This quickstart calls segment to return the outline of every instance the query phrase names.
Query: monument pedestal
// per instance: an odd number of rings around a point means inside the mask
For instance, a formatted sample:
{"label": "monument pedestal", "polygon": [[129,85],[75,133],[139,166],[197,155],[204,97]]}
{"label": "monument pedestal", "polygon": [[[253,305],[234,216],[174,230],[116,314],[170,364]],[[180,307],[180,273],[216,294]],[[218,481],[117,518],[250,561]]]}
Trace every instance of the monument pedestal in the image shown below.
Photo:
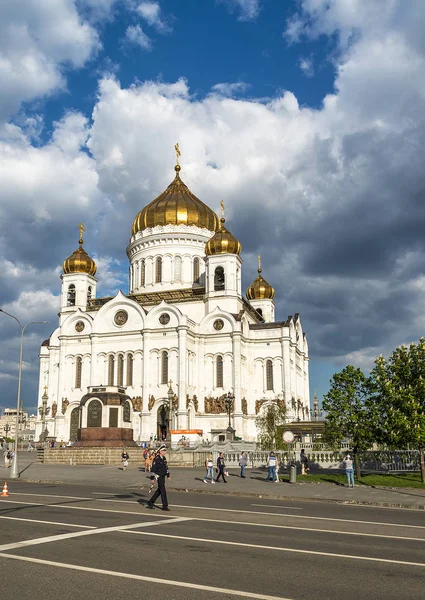
{"label": "monument pedestal", "polygon": [[86,428],[78,429],[77,436],[77,441],[73,447],[136,447],[137,443],[133,439],[133,429],[127,428],[114,428],[110,427],[106,428],[102,427],[90,427]]}

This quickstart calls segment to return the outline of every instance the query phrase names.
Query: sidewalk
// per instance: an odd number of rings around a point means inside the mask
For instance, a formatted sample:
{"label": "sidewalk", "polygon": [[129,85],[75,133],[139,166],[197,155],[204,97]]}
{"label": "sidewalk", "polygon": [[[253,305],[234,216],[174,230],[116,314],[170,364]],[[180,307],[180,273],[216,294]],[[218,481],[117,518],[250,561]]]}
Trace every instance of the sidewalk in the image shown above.
{"label": "sidewalk", "polygon": [[[246,479],[239,478],[239,469],[230,469],[227,483],[206,484],[202,481],[206,470],[202,468],[176,468],[171,471],[171,479],[167,485],[167,489],[177,491],[251,496],[290,500],[331,502],[417,509],[425,510],[425,490],[406,488],[374,488],[359,485],[353,488],[349,488],[329,483],[301,483],[291,484],[284,482],[275,483],[266,481],[266,470],[258,468],[246,469]],[[139,465],[130,465],[125,472],[115,465],[84,465],[74,466],[36,463],[36,453],[19,452],[18,456],[20,473],[20,481],[113,487],[114,488],[127,488],[149,489],[150,481]],[[8,475],[8,470],[0,467],[0,481]],[[9,480],[9,489],[13,484],[13,480]]]}

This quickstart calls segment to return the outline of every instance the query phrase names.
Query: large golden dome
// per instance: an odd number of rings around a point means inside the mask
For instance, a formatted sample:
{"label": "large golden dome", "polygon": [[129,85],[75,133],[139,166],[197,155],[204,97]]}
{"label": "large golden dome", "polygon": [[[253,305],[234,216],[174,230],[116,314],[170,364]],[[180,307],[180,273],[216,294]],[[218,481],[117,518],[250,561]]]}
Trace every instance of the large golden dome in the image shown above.
{"label": "large golden dome", "polygon": [[80,233],[79,246],[72,254],[72,255],[65,260],[62,267],[65,274],[76,273],[85,273],[94,276],[97,269],[96,264],[92,258],[86,252],[83,247],[82,231],[84,231],[82,224],[79,225]]}
{"label": "large golden dome", "polygon": [[164,226],[170,224],[195,226],[213,231],[217,230],[218,224],[218,217],[212,210],[193,194],[180,178],[179,173],[181,168],[178,163],[175,167],[176,175],[172,183],[168,186],[166,190],[141,210],[133,221],[132,230],[133,235],[142,230],[160,225]]}
{"label": "large golden dome", "polygon": [[242,248],[241,243],[224,227],[225,220],[224,216],[220,220],[219,228],[206,244],[205,249],[207,255],[212,255],[228,253],[240,255]]}
{"label": "large golden dome", "polygon": [[258,276],[251,285],[247,288],[246,292],[246,296],[248,300],[264,299],[273,299],[275,294],[274,288],[262,277],[261,272],[262,272],[260,260],[260,255],[258,258],[259,267],[258,265]]}

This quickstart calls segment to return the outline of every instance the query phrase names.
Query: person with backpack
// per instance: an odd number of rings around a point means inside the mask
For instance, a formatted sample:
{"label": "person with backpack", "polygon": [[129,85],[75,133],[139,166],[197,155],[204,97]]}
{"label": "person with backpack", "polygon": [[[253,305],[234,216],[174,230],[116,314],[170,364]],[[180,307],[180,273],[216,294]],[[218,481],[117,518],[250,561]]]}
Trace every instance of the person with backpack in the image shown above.
{"label": "person with backpack", "polygon": [[212,455],[209,455],[207,459],[205,464],[206,468],[206,474],[204,479],[204,483],[208,483],[208,477],[209,475],[212,484],[216,484],[215,483],[213,472],[213,459]]}

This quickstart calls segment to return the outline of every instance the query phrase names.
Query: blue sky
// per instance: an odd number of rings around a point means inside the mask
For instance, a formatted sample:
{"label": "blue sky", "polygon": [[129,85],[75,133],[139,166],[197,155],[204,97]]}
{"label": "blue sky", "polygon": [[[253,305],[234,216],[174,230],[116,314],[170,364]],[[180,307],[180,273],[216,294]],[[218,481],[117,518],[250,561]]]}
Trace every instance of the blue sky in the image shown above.
{"label": "blue sky", "polygon": [[[388,355],[397,345],[418,339],[423,333],[424,195],[425,63],[423,0],[368,0],[89,0],[58,0],[54,3],[4,0],[0,6],[0,136],[0,250],[3,260],[0,291],[0,306],[23,320],[48,320],[50,325],[29,328],[24,353],[23,398],[29,410],[36,406],[39,343],[56,327],[61,263],[76,247],[78,222],[86,224],[85,247],[98,263],[98,296],[127,290],[128,261],[125,252],[134,215],[169,183],[173,175],[173,145],[178,140],[182,150],[182,178],[198,196],[216,210],[224,197],[230,227],[243,246],[245,288],[255,278],[257,253],[262,255],[264,276],[276,289],[276,312],[278,320],[299,312],[309,340],[311,387],[322,398],[332,374],[350,363],[368,370],[378,354]],[[19,341],[14,321],[0,317],[0,379],[3,389],[0,407],[15,404]]]}

